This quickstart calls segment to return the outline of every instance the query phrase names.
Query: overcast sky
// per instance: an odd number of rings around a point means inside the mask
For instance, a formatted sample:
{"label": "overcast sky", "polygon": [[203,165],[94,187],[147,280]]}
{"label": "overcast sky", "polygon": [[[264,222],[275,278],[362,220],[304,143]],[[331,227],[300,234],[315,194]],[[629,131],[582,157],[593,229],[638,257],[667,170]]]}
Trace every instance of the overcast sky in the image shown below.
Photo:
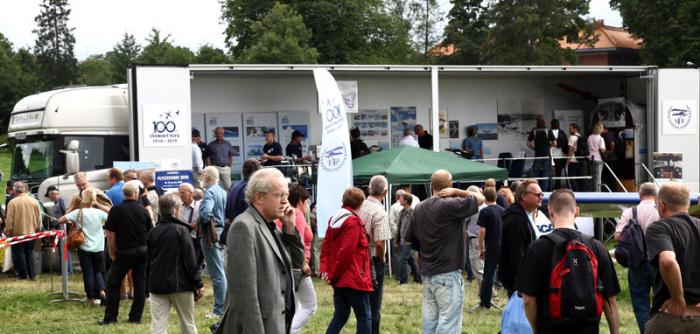
{"label": "overcast sky", "polygon": [[[126,32],[134,35],[139,43],[143,45],[152,27],[156,27],[164,34],[171,34],[171,39],[175,44],[188,47],[194,51],[204,44],[210,44],[218,48],[225,49],[224,32],[225,27],[220,21],[220,4],[218,0],[119,0],[70,0],[71,15],[69,25],[75,28],[75,55],[80,60],[94,54],[101,54],[111,50]],[[36,26],[34,19],[39,12],[40,0],[0,0],[0,32],[13,43],[16,48],[33,46],[36,36],[31,32]],[[608,25],[621,26],[622,20],[618,12],[610,9],[608,0],[591,0],[591,17],[605,20]],[[438,0],[446,13],[450,7],[449,0]]]}

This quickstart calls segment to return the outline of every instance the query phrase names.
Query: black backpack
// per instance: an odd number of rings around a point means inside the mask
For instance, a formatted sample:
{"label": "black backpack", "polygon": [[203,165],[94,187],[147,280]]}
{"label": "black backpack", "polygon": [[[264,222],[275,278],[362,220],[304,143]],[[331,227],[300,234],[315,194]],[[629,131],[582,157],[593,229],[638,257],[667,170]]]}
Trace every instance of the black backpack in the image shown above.
{"label": "black backpack", "polygon": [[623,267],[632,268],[636,268],[645,262],[646,248],[643,231],[641,226],[638,222],[637,215],[637,206],[633,206],[632,211],[633,217],[624,228],[621,234],[620,240],[615,248],[615,258]]}
{"label": "black backpack", "polygon": [[556,233],[541,236],[555,244],[552,259],[552,269],[549,281],[548,294],[545,299],[545,314],[554,325],[570,325],[586,323],[598,323],[603,310],[603,287],[598,271],[598,258],[592,250],[592,238],[582,235],[578,238],[569,240]]}
{"label": "black backpack", "polygon": [[583,135],[577,134],[578,137],[576,145],[574,154],[576,157],[580,157],[585,156],[587,157],[591,155],[590,154],[587,143],[587,139],[582,136]]}

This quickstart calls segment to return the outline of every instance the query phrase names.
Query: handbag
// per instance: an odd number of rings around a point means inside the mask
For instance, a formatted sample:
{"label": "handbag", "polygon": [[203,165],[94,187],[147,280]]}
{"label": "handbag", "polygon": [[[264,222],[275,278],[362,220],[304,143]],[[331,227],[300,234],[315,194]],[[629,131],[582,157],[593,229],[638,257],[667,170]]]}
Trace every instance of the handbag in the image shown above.
{"label": "handbag", "polygon": [[77,221],[74,227],[69,231],[68,236],[67,245],[68,249],[75,249],[84,244],[85,242],[85,237],[82,226],[83,222],[82,209],[79,210]]}
{"label": "handbag", "polygon": [[218,242],[218,236],[214,227],[215,222],[216,224],[216,220],[213,216],[207,224],[197,224],[197,238],[204,238],[208,247],[212,247],[216,243]]}

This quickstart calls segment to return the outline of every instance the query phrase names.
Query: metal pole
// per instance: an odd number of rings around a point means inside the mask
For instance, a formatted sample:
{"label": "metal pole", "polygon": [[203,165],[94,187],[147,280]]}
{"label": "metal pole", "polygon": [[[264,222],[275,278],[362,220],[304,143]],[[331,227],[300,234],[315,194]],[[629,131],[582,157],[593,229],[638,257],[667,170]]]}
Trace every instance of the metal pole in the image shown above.
{"label": "metal pole", "polygon": [[627,190],[616,175],[605,161],[603,164],[607,169],[610,173],[615,179],[618,184],[624,191],[625,193],[629,192]]}
{"label": "metal pole", "polygon": [[69,250],[65,246],[67,235],[67,224],[63,224],[64,236],[59,239],[59,243],[58,247],[60,247],[62,256],[60,256],[61,265],[62,291],[61,293],[51,294],[49,295],[62,295],[62,299],[51,300],[52,303],[59,302],[82,302],[82,300],[77,298],[69,298],[73,295],[79,295],[75,292],[69,291],[68,280],[68,274],[67,272],[68,262],[65,257],[70,256]]}

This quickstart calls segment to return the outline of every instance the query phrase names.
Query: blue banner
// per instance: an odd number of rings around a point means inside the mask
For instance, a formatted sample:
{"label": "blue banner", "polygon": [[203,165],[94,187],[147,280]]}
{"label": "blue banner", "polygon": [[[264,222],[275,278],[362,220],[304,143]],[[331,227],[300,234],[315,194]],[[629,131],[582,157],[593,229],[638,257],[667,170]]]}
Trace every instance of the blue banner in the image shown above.
{"label": "blue banner", "polygon": [[188,183],[192,184],[192,170],[175,170],[173,171],[156,171],[155,175],[156,181],[156,186],[166,190],[173,189],[178,189],[179,185],[183,183]]}

